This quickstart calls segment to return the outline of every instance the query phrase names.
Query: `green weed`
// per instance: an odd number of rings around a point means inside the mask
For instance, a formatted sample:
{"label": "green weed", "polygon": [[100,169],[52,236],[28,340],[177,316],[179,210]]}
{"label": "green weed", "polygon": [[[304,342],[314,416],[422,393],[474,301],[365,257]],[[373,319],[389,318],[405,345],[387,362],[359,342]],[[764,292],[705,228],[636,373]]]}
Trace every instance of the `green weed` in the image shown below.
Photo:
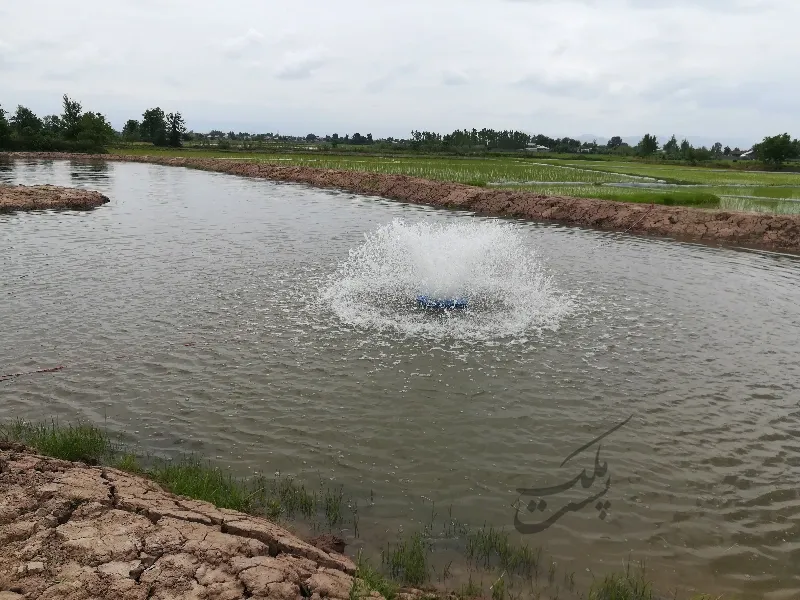
{"label": "green weed", "polygon": [[50,425],[30,423],[18,420],[6,425],[0,425],[0,439],[22,443],[34,449],[41,454],[68,461],[78,461],[93,465],[98,464],[111,453],[111,443],[107,434],[101,429],[91,424],[59,425],[56,421],[52,421]]}

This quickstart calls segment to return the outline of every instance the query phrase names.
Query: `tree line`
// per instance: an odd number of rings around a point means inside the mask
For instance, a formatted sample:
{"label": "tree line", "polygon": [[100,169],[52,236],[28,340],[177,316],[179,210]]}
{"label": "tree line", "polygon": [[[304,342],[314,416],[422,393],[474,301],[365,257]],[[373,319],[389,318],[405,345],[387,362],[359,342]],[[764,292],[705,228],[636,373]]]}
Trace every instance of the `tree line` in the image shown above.
{"label": "tree line", "polygon": [[656,136],[648,133],[634,146],[625,143],[620,136],[614,136],[602,145],[570,138],[554,138],[541,134],[535,135],[516,130],[472,129],[456,130],[449,134],[412,130],[410,137],[374,139],[371,133],[333,134],[320,137],[312,133],[305,136],[286,136],[215,130],[206,134],[187,131],[181,112],[166,113],[159,107],[144,110],[141,119],[128,119],[118,134],[100,112],[83,111],[82,105],[65,94],[62,99],[62,114],[40,118],[29,108],[19,105],[12,114],[0,107],[0,149],[19,150],[92,152],[101,151],[116,141],[151,143],[156,146],[178,147],[188,140],[202,145],[211,144],[220,149],[228,149],[235,140],[248,147],[255,141],[259,146],[264,142],[325,142],[335,149],[339,146],[375,146],[376,150],[399,150],[434,153],[439,152],[472,153],[490,151],[507,151],[518,152],[530,150],[567,153],[613,154],[623,156],[658,157],[695,163],[730,157],[735,158],[746,154],[778,168],[786,161],[800,157],[800,141],[791,138],[788,133],[765,137],[748,152],[714,143],[711,148],[695,147],[685,139],[679,143],[674,135],[661,146]]}
{"label": "tree line", "polygon": [[118,140],[150,142],[158,146],[180,146],[186,135],[186,129],[183,118],[179,112],[165,114],[161,108],[148,109],[143,113],[141,121],[133,119],[127,121],[121,133],[116,132],[104,115],[98,112],[84,112],[82,105],[65,94],[62,99],[62,113],[40,117],[27,107],[19,105],[13,113],[8,112],[0,104],[0,150],[35,151],[101,152]]}
{"label": "tree line", "polygon": [[[644,157],[650,157],[659,154],[665,158],[673,160],[684,160],[693,163],[728,157],[737,157],[747,154],[736,148],[732,149],[728,146],[723,148],[721,143],[717,142],[710,149],[705,147],[695,148],[685,139],[679,144],[674,134],[661,148],[655,135],[645,134],[638,144],[633,150],[635,154]],[[787,133],[767,137],[751,148],[752,157],[772,166],[779,167],[788,160],[800,158],[800,140],[794,139]],[[621,142],[620,138],[612,138],[608,144],[617,141]]]}
{"label": "tree line", "polygon": [[42,119],[27,107],[19,105],[13,113],[9,113],[0,106],[0,149],[13,150],[89,152],[102,149],[116,137],[116,133],[105,117],[100,112],[84,111],[80,103],[64,95],[62,105],[62,113],[58,115],[47,115]]}

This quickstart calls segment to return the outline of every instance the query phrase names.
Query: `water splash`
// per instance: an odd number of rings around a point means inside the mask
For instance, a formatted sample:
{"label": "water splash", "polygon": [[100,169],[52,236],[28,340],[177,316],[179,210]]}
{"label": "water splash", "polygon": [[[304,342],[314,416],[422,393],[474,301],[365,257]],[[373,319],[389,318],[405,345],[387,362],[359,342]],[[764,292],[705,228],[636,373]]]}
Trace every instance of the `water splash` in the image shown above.
{"label": "water splash", "polygon": [[[529,242],[529,236],[515,225],[494,220],[472,219],[443,224],[424,222],[410,224],[397,219],[365,235],[365,243],[350,251],[348,258],[321,288],[320,300],[346,324],[370,329],[393,330],[405,335],[470,340],[484,340],[523,336],[546,329],[556,330],[563,319],[574,311],[574,299],[558,291],[544,270]],[[417,306],[416,297],[420,294],[435,298],[467,297],[468,306],[465,310],[431,311]]]}

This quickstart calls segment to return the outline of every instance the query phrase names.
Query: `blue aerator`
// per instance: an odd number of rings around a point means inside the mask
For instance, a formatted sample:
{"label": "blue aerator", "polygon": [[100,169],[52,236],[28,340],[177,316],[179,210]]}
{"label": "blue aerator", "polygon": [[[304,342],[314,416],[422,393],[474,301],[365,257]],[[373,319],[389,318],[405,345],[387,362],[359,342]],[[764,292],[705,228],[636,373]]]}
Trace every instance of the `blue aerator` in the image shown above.
{"label": "blue aerator", "polygon": [[419,306],[429,309],[462,309],[467,307],[467,302],[466,298],[433,298],[423,295],[418,295],[416,299]]}

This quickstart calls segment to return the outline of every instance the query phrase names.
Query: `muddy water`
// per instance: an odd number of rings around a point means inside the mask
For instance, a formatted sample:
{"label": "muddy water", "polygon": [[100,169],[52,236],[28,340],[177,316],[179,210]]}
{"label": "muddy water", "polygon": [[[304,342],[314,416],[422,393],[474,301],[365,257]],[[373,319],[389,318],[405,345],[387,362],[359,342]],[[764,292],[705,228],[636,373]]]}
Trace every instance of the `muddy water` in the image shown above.
{"label": "muddy water", "polygon": [[[464,220],[469,215],[308,188],[144,164],[83,165],[57,161],[0,163],[0,182],[48,183],[97,189],[112,202],[91,212],[0,215],[0,362],[4,374],[64,364],[64,371],[0,381],[0,417],[86,419],[103,424],[144,451],[170,455],[195,450],[243,473],[280,471],[344,486],[346,493],[360,497],[360,538],[370,548],[430,520],[432,505],[472,524],[502,526],[529,543],[544,546],[560,566],[581,578],[618,566],[629,556],[647,560],[650,575],[664,586],[684,585],[714,592],[743,591],[756,597],[797,597],[800,592],[800,368],[795,347],[800,336],[799,265],[797,258],[528,223],[517,224],[556,287],[574,307],[549,328],[497,339],[421,338],[388,328],[352,327],[319,302],[320,287],[369,232],[399,216],[410,223]],[[585,468],[587,485],[521,498],[523,529],[552,521],[545,530],[521,535],[513,528],[518,488],[554,486],[574,479]],[[599,443],[600,474],[594,472],[597,443],[561,465],[572,452],[630,416],[631,420]]]}

